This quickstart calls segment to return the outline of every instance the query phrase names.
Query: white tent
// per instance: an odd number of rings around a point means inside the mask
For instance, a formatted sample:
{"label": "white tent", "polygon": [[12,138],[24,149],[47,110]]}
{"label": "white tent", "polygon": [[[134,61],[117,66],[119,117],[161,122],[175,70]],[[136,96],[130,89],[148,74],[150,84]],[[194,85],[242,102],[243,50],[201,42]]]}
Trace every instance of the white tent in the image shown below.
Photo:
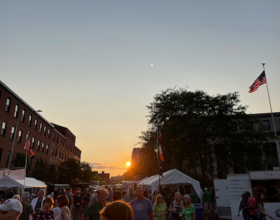
{"label": "white tent", "polygon": [[[160,185],[182,185],[191,184],[195,190],[198,196],[201,198],[200,183],[196,180],[183,173],[176,169],[172,169],[163,173],[163,177],[160,178]],[[146,186],[150,187],[153,193],[155,191],[153,190],[158,190],[159,182],[159,175],[156,175],[152,176],[147,179],[139,184],[139,185]]]}
{"label": "white tent", "polygon": [[47,187],[45,183],[34,178],[32,178],[26,177],[25,179],[25,184],[24,182],[23,178],[22,180],[15,180],[24,186],[24,183],[25,185],[25,188],[43,188]]}
{"label": "white tent", "polygon": [[15,180],[7,176],[3,176],[5,177],[0,178],[0,188],[1,190],[5,190],[9,188],[20,188],[23,193],[24,189],[24,188],[22,184]]}
{"label": "white tent", "polygon": [[137,182],[138,185],[150,177],[145,177],[145,178]]}

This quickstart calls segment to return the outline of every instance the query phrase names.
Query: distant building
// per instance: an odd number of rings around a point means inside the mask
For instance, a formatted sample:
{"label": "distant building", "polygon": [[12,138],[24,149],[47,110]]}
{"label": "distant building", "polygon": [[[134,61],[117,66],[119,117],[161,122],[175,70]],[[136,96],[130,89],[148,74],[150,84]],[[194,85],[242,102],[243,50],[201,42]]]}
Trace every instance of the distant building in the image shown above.
{"label": "distant building", "polygon": [[109,173],[105,173],[103,170],[102,173],[98,173],[98,176],[101,177],[103,182],[105,182],[106,185],[109,181],[110,179],[110,174]]}
{"label": "distant building", "polygon": [[133,165],[139,162],[141,157],[143,156],[143,149],[141,148],[133,148],[132,153],[131,160],[131,164]]}
{"label": "distant building", "polygon": [[124,179],[123,175],[119,175],[117,176],[111,177],[111,185],[117,184],[120,183],[121,184]]}

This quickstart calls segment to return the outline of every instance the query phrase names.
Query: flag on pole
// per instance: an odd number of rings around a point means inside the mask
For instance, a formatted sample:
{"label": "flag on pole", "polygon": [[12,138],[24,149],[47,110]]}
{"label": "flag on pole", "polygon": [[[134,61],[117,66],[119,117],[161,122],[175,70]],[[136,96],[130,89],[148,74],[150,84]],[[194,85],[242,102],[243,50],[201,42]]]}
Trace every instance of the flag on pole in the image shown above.
{"label": "flag on pole", "polygon": [[32,160],[33,159],[35,158],[35,154],[33,152],[31,148],[30,150],[30,141],[29,134],[27,134],[27,138],[25,143],[24,148],[27,152]]}
{"label": "flag on pole", "polygon": [[161,146],[161,139],[162,135],[159,129],[158,130],[158,136],[156,142],[155,148],[154,149],[157,154],[157,157],[163,162],[164,162],[164,158],[163,153]]}
{"label": "flag on pole", "polygon": [[260,85],[262,85],[266,83],[266,79],[265,72],[264,70],[260,75],[249,88],[250,88],[249,94],[250,93],[252,93],[258,89]]}

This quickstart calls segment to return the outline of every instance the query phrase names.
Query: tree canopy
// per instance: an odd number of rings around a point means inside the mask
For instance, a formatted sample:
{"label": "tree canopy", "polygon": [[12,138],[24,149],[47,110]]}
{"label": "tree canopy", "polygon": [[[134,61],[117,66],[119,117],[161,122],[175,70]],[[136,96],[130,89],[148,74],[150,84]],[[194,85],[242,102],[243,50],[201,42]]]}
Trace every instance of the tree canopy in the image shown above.
{"label": "tree canopy", "polygon": [[263,131],[263,126],[259,120],[245,113],[248,107],[240,104],[239,94],[237,92],[220,95],[220,94],[212,96],[203,91],[190,91],[186,88],[173,89],[168,89],[155,96],[153,101],[147,107],[149,111],[148,120],[150,128],[141,135],[143,158],[138,164],[132,164],[131,169],[124,175],[128,178],[134,175],[142,175],[147,176],[159,173],[158,169],[156,156],[154,149],[156,138],[156,128],[161,126],[162,140],[162,147],[165,160],[163,164],[164,171],[174,168],[178,169],[198,180],[205,185],[214,178],[225,178],[227,174],[231,172],[238,173],[244,173],[250,170],[262,170],[266,168],[267,161],[272,159],[265,156],[264,144],[268,141],[268,138],[276,138],[271,134]]}

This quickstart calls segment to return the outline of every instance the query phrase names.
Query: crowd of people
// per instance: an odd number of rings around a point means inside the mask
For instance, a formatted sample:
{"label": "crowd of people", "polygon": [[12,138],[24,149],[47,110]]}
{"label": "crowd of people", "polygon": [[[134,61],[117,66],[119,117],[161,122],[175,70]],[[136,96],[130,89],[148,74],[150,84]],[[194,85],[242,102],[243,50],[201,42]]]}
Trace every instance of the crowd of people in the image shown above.
{"label": "crowd of people", "polygon": [[6,200],[0,206],[0,220],[82,220],[113,220],[164,220],[167,216],[174,220],[196,220],[195,208],[189,195],[183,195],[179,192],[172,191],[170,199],[164,191],[159,192],[155,191],[152,195],[147,189],[143,190],[140,186],[135,189],[129,188],[125,196],[120,190],[113,190],[109,187],[102,188],[97,191],[90,191],[88,187],[82,191],[80,188],[70,189],[55,189],[53,193],[45,197],[45,192],[42,188],[36,193],[31,195],[26,191],[21,195],[15,194],[10,190],[6,195]]}
{"label": "crowd of people", "polygon": [[251,196],[251,193],[247,191],[241,196],[242,198],[242,200],[240,202],[238,214],[239,217],[241,211],[242,211],[242,215],[244,219],[245,220],[265,220],[266,216],[272,220],[274,218],[266,213],[265,212],[264,206],[263,202],[265,198],[263,193],[259,192],[258,191],[255,195],[255,198]]}

